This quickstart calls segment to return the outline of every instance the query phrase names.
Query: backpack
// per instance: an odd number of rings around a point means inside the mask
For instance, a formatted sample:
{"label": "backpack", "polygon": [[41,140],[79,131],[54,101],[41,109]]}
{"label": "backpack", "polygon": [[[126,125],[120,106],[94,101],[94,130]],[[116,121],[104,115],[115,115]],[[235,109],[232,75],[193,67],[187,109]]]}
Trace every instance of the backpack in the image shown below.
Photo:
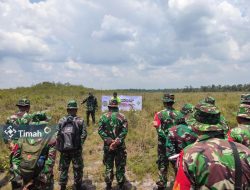
{"label": "backpack", "polygon": [[61,125],[61,128],[59,128],[57,139],[57,144],[56,146],[58,151],[63,152],[75,151],[76,150],[80,148],[81,144],[80,134],[80,130],[76,120],[76,117],[68,116],[70,117],[65,118]]}
{"label": "backpack", "polygon": [[[21,158],[20,164],[19,168],[20,168],[21,175],[23,178],[24,179],[28,181],[37,177],[41,171],[43,167],[43,165],[38,166],[38,160],[40,159],[45,147],[49,140],[49,138],[45,137],[47,138],[42,138],[42,139],[33,143],[30,143],[29,140],[31,139],[26,138],[22,139]],[[44,162],[46,158],[44,156]]]}

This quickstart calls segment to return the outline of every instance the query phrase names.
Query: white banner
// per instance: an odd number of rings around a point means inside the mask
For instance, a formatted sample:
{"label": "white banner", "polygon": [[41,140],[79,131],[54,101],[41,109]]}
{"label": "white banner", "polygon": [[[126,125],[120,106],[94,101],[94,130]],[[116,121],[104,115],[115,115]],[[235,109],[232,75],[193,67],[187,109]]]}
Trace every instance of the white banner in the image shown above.
{"label": "white banner", "polygon": [[[128,96],[120,95],[121,102],[119,106],[119,110],[126,111],[128,111],[133,110],[138,111],[142,110],[142,96]],[[108,109],[108,104],[112,96],[102,96],[102,112],[107,111]]]}

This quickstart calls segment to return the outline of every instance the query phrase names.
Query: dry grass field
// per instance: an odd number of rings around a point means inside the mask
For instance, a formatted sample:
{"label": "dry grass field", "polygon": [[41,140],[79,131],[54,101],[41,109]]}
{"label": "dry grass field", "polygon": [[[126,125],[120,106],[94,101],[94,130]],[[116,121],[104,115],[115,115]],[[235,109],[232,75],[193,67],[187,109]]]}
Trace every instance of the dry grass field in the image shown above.
{"label": "dry grass field", "polygon": [[[143,98],[143,110],[139,112],[129,111],[131,112],[123,112],[127,117],[129,125],[129,132],[126,141],[128,155],[127,166],[127,175],[129,180],[139,189],[143,189],[143,182],[152,180],[152,182],[157,179],[157,167],[156,163],[157,155],[156,151],[157,143],[156,132],[152,125],[154,113],[164,108],[161,101],[162,93],[158,92],[152,93],[148,92],[142,93],[135,93],[118,91],[119,94],[130,95],[141,95]],[[111,95],[113,91],[102,91],[87,89],[80,86],[71,86],[46,84],[44,85],[37,85],[30,88],[20,88],[16,89],[0,90],[0,123],[4,124],[7,117],[11,115],[17,110],[15,105],[17,100],[22,97],[28,97],[31,101],[31,112],[45,110],[52,118],[52,123],[56,124],[59,119],[66,114],[66,105],[68,100],[75,99],[80,103],[83,98],[87,96],[88,92],[91,90],[98,99],[99,107],[100,108],[100,101],[102,95]],[[102,165],[102,142],[97,132],[97,126],[92,125],[87,128],[88,132],[88,137],[85,144],[83,153],[85,165],[84,173],[85,179],[92,180],[93,188],[100,189],[103,187],[103,174],[104,168]],[[216,100],[216,104],[220,109],[223,115],[227,120],[230,127],[236,127],[236,122],[234,114],[237,110],[241,93],[225,93],[176,93],[176,99],[175,108],[180,109],[184,103],[190,103],[195,104],[201,99],[208,95],[213,96]],[[8,151],[4,144],[1,142],[0,163],[0,170],[8,169]],[[85,118],[85,108],[80,106],[78,115]],[[54,168],[56,181],[58,178],[58,153],[57,158],[57,162]],[[99,108],[97,115],[97,121],[102,113]],[[169,176],[173,176],[173,172],[170,172]],[[73,178],[71,173],[71,185]],[[3,189],[8,189],[8,186]]]}

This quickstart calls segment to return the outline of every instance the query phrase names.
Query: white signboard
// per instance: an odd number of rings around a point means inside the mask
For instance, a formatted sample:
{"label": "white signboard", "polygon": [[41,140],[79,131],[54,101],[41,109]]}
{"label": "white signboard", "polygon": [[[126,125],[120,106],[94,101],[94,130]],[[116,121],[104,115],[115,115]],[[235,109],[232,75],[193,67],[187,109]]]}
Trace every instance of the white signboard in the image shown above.
{"label": "white signboard", "polygon": [[[119,106],[119,110],[126,111],[128,111],[133,110],[138,111],[142,110],[142,96],[128,96],[120,95],[121,102]],[[107,111],[108,109],[108,104],[112,96],[102,96],[102,112]]]}

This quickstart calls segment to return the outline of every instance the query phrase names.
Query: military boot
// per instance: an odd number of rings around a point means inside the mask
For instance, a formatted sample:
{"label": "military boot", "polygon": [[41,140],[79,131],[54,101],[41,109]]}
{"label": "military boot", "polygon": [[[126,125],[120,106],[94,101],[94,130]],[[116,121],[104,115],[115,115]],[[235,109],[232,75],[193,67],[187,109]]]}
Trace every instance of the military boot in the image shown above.
{"label": "military boot", "polygon": [[120,183],[118,183],[118,190],[125,190],[124,182]]}
{"label": "military boot", "polygon": [[61,185],[61,186],[60,190],[66,190],[66,185]]}
{"label": "military boot", "polygon": [[82,190],[82,184],[80,183],[78,183],[74,185],[74,190]]}
{"label": "military boot", "polygon": [[105,190],[112,190],[112,183],[106,183],[106,187]]}

